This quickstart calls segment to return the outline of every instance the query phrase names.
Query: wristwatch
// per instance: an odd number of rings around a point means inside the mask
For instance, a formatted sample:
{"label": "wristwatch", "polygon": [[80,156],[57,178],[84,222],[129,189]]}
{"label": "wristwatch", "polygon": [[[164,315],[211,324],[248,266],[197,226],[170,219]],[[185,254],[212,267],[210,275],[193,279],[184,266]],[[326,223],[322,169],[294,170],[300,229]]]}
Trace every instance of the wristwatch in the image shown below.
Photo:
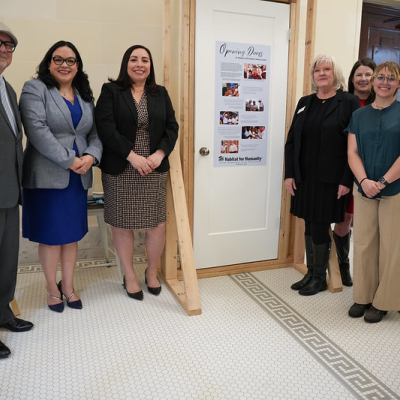
{"label": "wristwatch", "polygon": [[379,177],[379,182],[383,184],[385,187],[389,185],[389,183],[383,175],[380,179]]}

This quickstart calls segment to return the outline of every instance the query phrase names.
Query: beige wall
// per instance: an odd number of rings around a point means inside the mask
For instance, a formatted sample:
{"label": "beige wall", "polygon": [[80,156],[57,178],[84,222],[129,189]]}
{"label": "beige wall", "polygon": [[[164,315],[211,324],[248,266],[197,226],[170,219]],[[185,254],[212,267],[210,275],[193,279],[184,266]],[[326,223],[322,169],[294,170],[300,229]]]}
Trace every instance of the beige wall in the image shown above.
{"label": "beige wall", "polygon": [[[163,28],[164,0],[32,0],[21,0],[11,1],[1,0],[1,20],[10,27],[18,38],[19,42],[12,65],[4,74],[12,84],[19,95],[23,83],[34,75],[35,69],[50,46],[59,40],[67,40],[73,42],[80,52],[96,98],[99,94],[103,83],[110,77],[116,78],[124,51],[133,44],[142,44],[148,47],[152,53],[158,83],[163,84]],[[180,13],[179,0],[172,0],[172,14],[171,23],[172,27],[171,54],[176,61],[179,57],[179,25]],[[173,101],[177,100],[179,79],[177,77],[179,64],[175,62],[171,75],[171,92]],[[177,103],[174,108],[179,109]]]}
{"label": "beige wall", "polygon": [[[316,34],[315,41],[315,57],[319,54],[325,54],[333,56],[341,67],[346,78],[346,81],[354,62],[358,59],[359,41],[361,24],[362,4],[363,0],[317,0]],[[307,7],[307,0],[300,0],[300,26],[299,43],[298,64],[297,97],[301,97],[303,90],[304,56],[304,49],[306,25]],[[305,79],[309,79],[308,75]]]}
{"label": "beige wall", "polygon": [[341,67],[346,78],[347,78],[354,63],[358,58],[361,23],[362,9],[363,0],[318,0],[318,4],[316,34],[315,51],[316,55],[323,53],[334,56]]}

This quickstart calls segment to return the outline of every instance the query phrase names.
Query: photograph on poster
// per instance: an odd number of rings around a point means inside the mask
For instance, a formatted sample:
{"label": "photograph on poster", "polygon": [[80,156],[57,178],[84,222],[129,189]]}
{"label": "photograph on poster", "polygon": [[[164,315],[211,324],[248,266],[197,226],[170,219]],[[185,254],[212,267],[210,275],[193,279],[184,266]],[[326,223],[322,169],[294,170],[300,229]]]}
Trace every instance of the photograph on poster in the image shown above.
{"label": "photograph on poster", "polygon": [[245,105],[245,110],[248,111],[264,111],[264,104],[262,100],[257,100],[247,99]]}
{"label": "photograph on poster", "polygon": [[220,111],[220,124],[227,125],[237,125],[239,122],[239,112],[235,111]]}
{"label": "photograph on poster", "polygon": [[265,136],[265,126],[243,126],[242,129],[242,139],[263,139]]}
{"label": "photograph on poster", "polygon": [[222,96],[227,97],[239,97],[239,86],[241,86],[237,83],[224,83],[226,84],[222,84]]}
{"label": "photograph on poster", "polygon": [[222,140],[220,150],[221,154],[234,153],[238,153],[239,149],[239,141],[237,140]]}
{"label": "photograph on poster", "polygon": [[229,146],[228,148],[228,152],[231,153],[238,153],[239,149],[239,141],[237,140],[232,140],[228,141]]}
{"label": "photograph on poster", "polygon": [[268,160],[269,128],[271,53],[271,46],[254,43],[222,42],[216,41],[214,108],[215,112],[214,127],[214,143],[213,162],[215,167],[263,166],[267,164]]}
{"label": "photograph on poster", "polygon": [[258,80],[266,79],[266,76],[267,66],[263,64],[256,64],[244,63],[244,78],[247,79],[260,79]]}

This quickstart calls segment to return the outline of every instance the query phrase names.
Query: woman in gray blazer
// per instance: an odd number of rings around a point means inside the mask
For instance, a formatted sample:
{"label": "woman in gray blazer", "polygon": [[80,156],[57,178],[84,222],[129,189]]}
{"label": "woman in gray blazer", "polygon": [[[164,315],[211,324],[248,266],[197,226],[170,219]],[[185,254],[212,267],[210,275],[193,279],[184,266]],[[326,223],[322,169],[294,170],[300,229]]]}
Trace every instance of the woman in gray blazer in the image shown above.
{"label": "woman in gray blazer", "polygon": [[[92,166],[99,163],[102,153],[102,145],[97,135],[93,117],[93,97],[87,76],[83,71],[83,63],[78,51],[72,43],[60,40],[50,48],[37,69],[37,78],[26,82],[23,88],[20,100],[21,114],[27,140],[27,144],[24,155],[22,183],[23,187],[23,236],[39,244],[38,251],[47,284],[47,305],[53,311],[62,312],[64,308],[63,294],[69,307],[77,309],[82,308],[82,302],[73,290],[73,278],[77,255],[78,243],[88,231],[87,218],[87,190],[92,184]],[[56,278],[58,261],[61,266],[62,280],[57,285]]]}

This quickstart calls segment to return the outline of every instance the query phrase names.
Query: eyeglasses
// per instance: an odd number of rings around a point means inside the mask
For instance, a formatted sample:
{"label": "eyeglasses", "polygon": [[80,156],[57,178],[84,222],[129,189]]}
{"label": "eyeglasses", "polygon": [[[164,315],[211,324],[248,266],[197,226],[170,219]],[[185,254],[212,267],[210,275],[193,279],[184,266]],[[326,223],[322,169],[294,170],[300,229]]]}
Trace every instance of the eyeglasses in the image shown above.
{"label": "eyeglasses", "polygon": [[13,53],[15,50],[16,46],[14,42],[6,41],[4,41],[0,40],[0,49],[3,44],[5,44],[4,45],[6,52],[11,53]]}
{"label": "eyeglasses", "polygon": [[57,65],[61,65],[65,62],[67,66],[72,66],[76,64],[77,62],[76,58],[70,57],[66,59],[65,59],[59,56],[56,56],[52,58],[53,62]]}
{"label": "eyeglasses", "polygon": [[379,75],[375,77],[375,80],[379,83],[384,83],[386,79],[389,84],[394,84],[398,79],[394,76],[392,75],[390,76]]}

